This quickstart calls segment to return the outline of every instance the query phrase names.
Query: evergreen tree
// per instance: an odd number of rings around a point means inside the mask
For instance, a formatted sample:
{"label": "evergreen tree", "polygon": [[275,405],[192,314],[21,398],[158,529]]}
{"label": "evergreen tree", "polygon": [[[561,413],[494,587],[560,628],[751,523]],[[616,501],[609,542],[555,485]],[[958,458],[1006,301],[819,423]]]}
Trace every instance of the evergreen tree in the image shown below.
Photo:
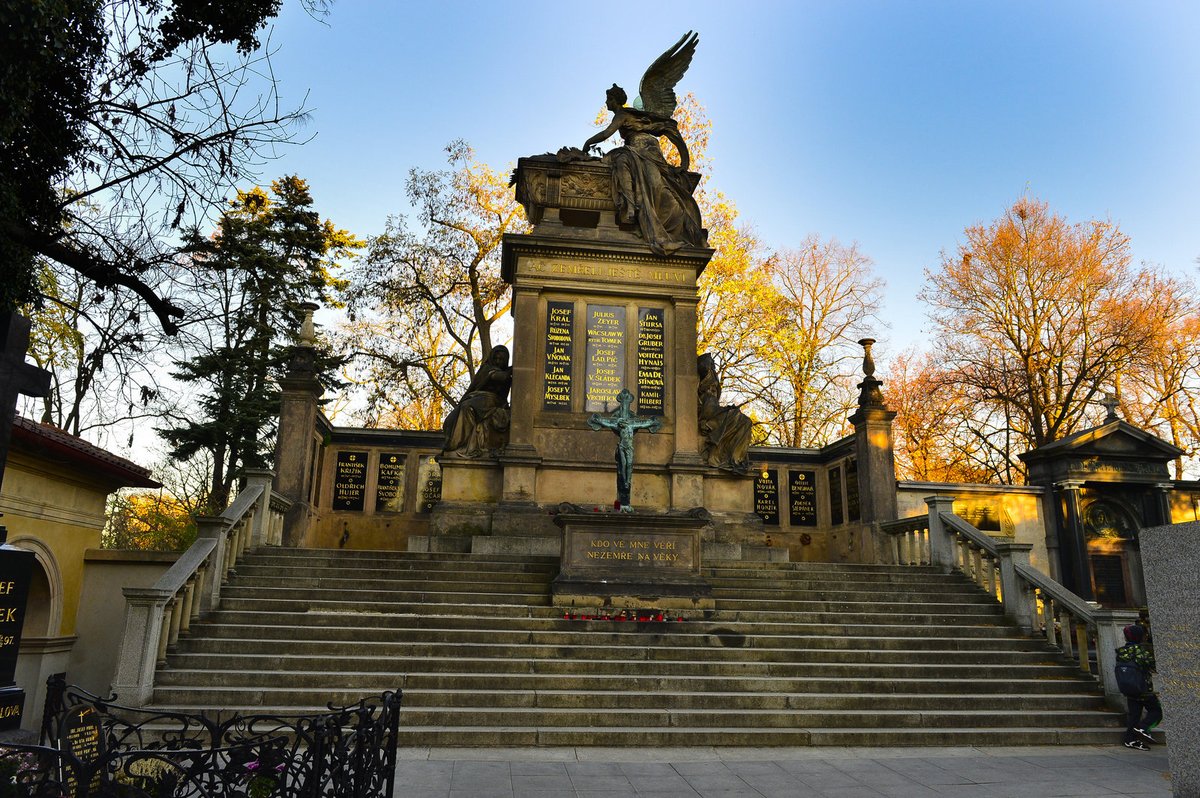
{"label": "evergreen tree", "polygon": [[[270,194],[259,187],[240,192],[220,219],[214,236],[204,237],[195,229],[186,236],[185,250],[190,253],[198,307],[188,316],[197,320],[185,330],[193,357],[175,361],[177,379],[199,388],[195,415],[177,418],[170,428],[159,431],[173,448],[170,455],[181,462],[206,451],[213,461],[208,508],[218,512],[226,505],[235,479],[243,468],[263,466],[279,405],[278,378],[303,316],[302,304],[314,301],[332,303],[331,292],[345,287],[333,274],[337,259],[350,257],[363,243],[317,214],[306,182],[290,175],[272,183]],[[337,363],[327,355],[319,359],[320,371],[329,376]]]}

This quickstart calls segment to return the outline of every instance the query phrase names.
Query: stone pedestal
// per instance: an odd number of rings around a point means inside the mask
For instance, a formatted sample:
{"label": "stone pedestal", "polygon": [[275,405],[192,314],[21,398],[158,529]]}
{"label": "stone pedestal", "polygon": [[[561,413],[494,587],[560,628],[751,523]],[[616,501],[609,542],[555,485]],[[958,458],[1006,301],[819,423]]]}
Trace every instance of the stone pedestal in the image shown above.
{"label": "stone pedestal", "polygon": [[554,521],[562,530],[560,572],[553,584],[554,606],[569,607],[708,609],[715,607],[711,588],[701,575],[701,531],[710,523],[703,517],[650,513],[559,513]]}

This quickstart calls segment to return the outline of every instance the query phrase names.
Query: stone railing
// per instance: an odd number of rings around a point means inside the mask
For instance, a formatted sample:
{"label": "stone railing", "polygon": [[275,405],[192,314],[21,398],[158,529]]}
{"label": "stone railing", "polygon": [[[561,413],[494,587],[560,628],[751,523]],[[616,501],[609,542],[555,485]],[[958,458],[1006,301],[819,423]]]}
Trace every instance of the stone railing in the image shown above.
{"label": "stone railing", "polygon": [[999,542],[953,513],[953,497],[935,496],[928,498],[929,514],[880,524],[880,531],[891,538],[892,562],[909,565],[932,565],[946,571],[959,570],[1002,604],[1005,613],[1025,633],[1043,636],[1047,643],[1078,664],[1080,671],[1097,676],[1110,703],[1124,709],[1124,701],[1114,679],[1115,649],[1124,643],[1122,628],[1137,621],[1136,611],[1103,610],[1079,597],[1029,563],[1032,544]]}
{"label": "stone railing", "polygon": [[126,601],[122,640],[112,688],[123,702],[131,706],[143,706],[150,701],[156,669],[165,662],[168,649],[187,633],[192,622],[216,608],[220,602],[221,587],[235,571],[236,565],[245,552],[263,545],[277,545],[282,536],[283,513],[291,502],[271,491],[272,472],[267,470],[247,471],[245,487],[221,516],[197,516],[198,533],[196,541],[153,586],[144,588],[125,587],[123,591]]}

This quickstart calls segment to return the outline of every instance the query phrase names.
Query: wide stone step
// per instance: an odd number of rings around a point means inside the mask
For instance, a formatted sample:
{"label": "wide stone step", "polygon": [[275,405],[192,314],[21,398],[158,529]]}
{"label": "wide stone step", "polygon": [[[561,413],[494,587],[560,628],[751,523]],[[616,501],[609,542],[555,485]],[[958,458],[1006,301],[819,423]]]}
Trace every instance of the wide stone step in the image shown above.
{"label": "wide stone step", "polygon": [[288,589],[302,588],[313,589],[391,590],[395,589],[450,590],[465,590],[473,592],[492,590],[508,591],[513,588],[543,592],[549,589],[550,579],[543,575],[533,574],[500,573],[400,572],[368,578],[364,576],[337,576],[325,573],[316,574],[298,569],[295,575],[285,575],[275,571],[264,575],[239,573],[238,586],[251,586],[259,588]]}
{"label": "wide stone step", "polygon": [[557,657],[567,659],[642,659],[648,661],[687,659],[714,662],[745,661],[767,662],[913,664],[1043,664],[1062,665],[1060,658],[1048,651],[980,651],[845,649],[687,647],[680,645],[649,646],[642,648],[571,643],[553,645],[443,642],[398,643],[358,642],[351,648],[339,642],[225,640],[204,639],[180,644],[171,661],[174,667],[189,669],[263,669],[267,663],[286,670],[315,670],[328,666],[330,656],[339,658],[339,667],[361,671],[392,670],[391,657],[422,657],[444,655],[450,651],[465,657],[531,659]]}
{"label": "wide stone step", "polygon": [[[524,660],[452,656],[398,656],[391,659],[392,671],[384,676],[417,672],[455,674],[573,674],[666,677],[693,676],[727,677],[844,678],[849,680],[886,679],[1015,679],[1072,680],[1077,672],[1066,665],[1032,664],[965,664],[760,662],[756,661],[702,662],[675,660],[544,658]],[[354,673],[345,670],[283,671],[276,666],[259,671],[205,670],[186,670],[173,667],[161,669],[158,683],[163,685],[204,684],[219,679],[230,685],[269,684],[275,678],[297,685],[331,684],[343,679],[356,683],[372,683],[381,674],[377,671]]]}
{"label": "wide stone step", "polygon": [[757,623],[728,620],[715,613],[712,619],[663,623],[566,620],[558,609],[518,607],[514,605],[475,605],[459,607],[461,614],[444,605],[428,605],[425,613],[341,612],[297,608],[290,612],[259,610],[221,610],[193,627],[193,636],[205,634],[205,628],[227,624],[260,628],[265,635],[277,627],[308,629],[298,636],[325,634],[331,639],[347,639],[345,635],[360,636],[368,629],[372,639],[395,640],[412,630],[485,630],[499,634],[566,633],[621,634],[631,641],[635,636],[689,633],[714,637],[719,644],[738,647],[750,638],[761,639],[780,636],[814,638],[813,646],[854,647],[866,639],[878,639],[884,647],[897,640],[928,640],[931,647],[946,639],[1008,640],[1019,646],[1041,646],[1041,642],[1021,637],[1013,627],[990,622],[930,627],[924,624],[898,623],[893,624],[799,623]]}
{"label": "wide stone step", "polygon": [[1098,694],[1014,694],[996,693],[985,696],[945,693],[877,694],[742,692],[680,692],[676,693],[615,691],[539,690],[488,691],[467,689],[451,690],[430,690],[405,687],[403,701],[406,708],[433,707],[620,708],[702,709],[716,707],[727,709],[822,710],[920,710],[971,711],[985,703],[1012,711],[1043,712],[1061,710],[1076,711],[1106,711],[1104,697]]}
{"label": "wide stone step", "polygon": [[[973,710],[949,711],[930,708],[920,711],[868,709],[840,709],[835,712],[819,710],[692,709],[668,708],[599,710],[592,708],[557,708],[553,709],[510,707],[487,710],[476,708],[441,707],[401,709],[401,725],[426,727],[438,725],[471,726],[577,727],[589,725],[596,729],[615,727],[704,727],[793,729],[810,727],[867,729],[922,728],[1086,728],[1096,726],[1096,712],[1074,712],[1065,710],[1049,712],[1006,711],[992,708]],[[1112,726],[1117,725],[1118,715],[1111,715]]]}
{"label": "wide stone step", "polygon": [[604,746],[635,748],[717,746],[758,747],[844,746],[885,747],[916,746],[1022,746],[1036,739],[1040,745],[1114,745],[1120,742],[1122,732],[1107,726],[1053,729],[1041,728],[981,729],[977,728],[913,729],[732,729],[725,727],[674,729],[652,728],[627,728],[597,729],[587,726],[575,728],[481,727],[449,727],[437,726],[410,728],[401,726],[399,746],[517,747],[559,747]]}
{"label": "wide stone step", "polygon": [[702,569],[703,576],[711,585],[733,589],[746,588],[803,589],[844,588],[858,590],[893,590],[904,589],[934,592],[941,589],[950,589],[958,592],[978,588],[955,574],[907,574],[903,573],[887,574],[797,574],[741,571],[732,574]]}
{"label": "wide stone step", "polygon": [[299,596],[294,600],[315,604],[354,604],[382,606],[417,602],[464,603],[489,599],[488,603],[511,603],[544,604],[550,599],[548,589],[531,589],[525,586],[495,585],[489,591],[488,586],[452,584],[450,590],[399,585],[392,589],[371,590],[350,586],[339,588],[269,587],[241,585],[231,585],[223,588],[223,594],[231,599],[261,599],[265,601],[287,600],[289,596]]}
{"label": "wide stone step", "polygon": [[882,590],[876,591],[848,590],[839,588],[764,590],[713,587],[713,596],[720,599],[807,601],[832,601],[886,604],[895,602],[904,603],[995,604],[995,599],[980,591],[946,591]]}
{"label": "wide stone step", "polygon": [[874,600],[865,602],[841,600],[820,601],[783,598],[766,598],[715,596],[717,610],[738,612],[763,611],[798,613],[836,613],[854,615],[914,615],[931,611],[939,613],[959,615],[1002,616],[1002,611],[994,602],[954,603],[897,600],[893,601]]}
{"label": "wide stone step", "polygon": [[[514,693],[522,690],[571,692],[655,692],[667,694],[776,693],[792,694],[885,696],[895,694],[939,695],[949,693],[972,696],[984,701],[990,695],[1026,694],[1031,695],[1060,695],[1066,690],[1077,690],[1086,695],[1097,695],[1093,682],[1037,679],[999,681],[992,679],[946,681],[942,679],[849,680],[842,678],[599,676],[575,674],[475,674],[409,673],[403,676],[396,675],[384,689],[459,691],[484,691]],[[321,687],[303,688],[280,682],[263,682],[255,686],[239,687],[224,683],[220,678],[212,679],[218,683],[155,687],[153,703],[157,706],[270,706],[321,707],[329,703],[350,704],[378,690],[373,684],[349,684],[334,677]]]}
{"label": "wide stone step", "polygon": [[[335,598],[271,598],[241,595],[237,590],[223,591],[222,606],[230,610],[257,612],[321,612],[355,614],[431,615],[483,614],[507,616],[528,611],[529,617],[561,617],[565,610],[551,606],[550,597],[531,594],[404,594],[407,600],[383,601],[340,600]],[[945,611],[880,611],[876,612],[828,611],[794,612],[765,608],[743,607],[727,601],[735,606],[719,606],[710,615],[712,619],[732,623],[803,623],[824,627],[841,624],[853,624],[877,626],[913,625],[934,627],[978,624],[987,619],[1002,620],[1001,610],[984,607],[954,606]],[[479,598],[479,603],[470,603],[471,598]],[[582,614],[585,610],[575,609],[571,612]]]}
{"label": "wide stone step", "polygon": [[882,694],[909,693],[952,693],[984,695],[1002,693],[1060,694],[1068,689],[1095,695],[1095,680],[1067,675],[1060,679],[1031,678],[1021,679],[1016,677],[1000,680],[991,677],[948,679],[934,677],[881,679],[876,678],[852,679],[846,677],[806,676],[680,676],[634,675],[626,676],[560,673],[514,674],[461,674],[408,672],[404,677],[405,688],[410,689],[515,691],[524,689],[549,690],[659,691],[677,693],[772,692],[795,693]]}
{"label": "wide stone step", "polygon": [[662,633],[629,631],[566,629],[524,629],[454,628],[441,625],[377,629],[368,636],[357,626],[318,626],[277,623],[263,626],[263,619],[250,617],[240,624],[216,622],[195,625],[191,635],[179,638],[178,652],[252,652],[255,645],[274,647],[285,645],[290,653],[332,655],[351,651],[344,643],[353,642],[364,651],[387,651],[391,646],[414,644],[540,645],[557,647],[583,645],[630,647],[661,646],[701,649],[706,652],[762,648],[822,652],[840,652],[879,651],[902,657],[907,652],[935,657],[956,653],[985,656],[998,655],[1000,660],[1014,651],[1029,656],[1043,656],[1049,651],[1041,641],[1015,636],[1000,636],[1007,630],[997,630],[993,637],[883,637],[871,635],[840,634],[835,636],[743,634],[722,626],[692,633],[676,632]]}

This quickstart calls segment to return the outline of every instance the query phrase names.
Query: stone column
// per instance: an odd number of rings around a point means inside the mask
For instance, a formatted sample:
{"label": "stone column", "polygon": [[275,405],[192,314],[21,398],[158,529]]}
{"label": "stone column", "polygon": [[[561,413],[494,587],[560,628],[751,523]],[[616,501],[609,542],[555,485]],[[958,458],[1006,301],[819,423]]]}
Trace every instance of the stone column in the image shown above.
{"label": "stone column", "polygon": [[221,586],[225,575],[224,565],[226,542],[226,522],[219,516],[195,516],[198,530],[197,537],[214,539],[215,543],[204,572],[202,583],[198,587],[198,598],[201,614],[206,614],[219,606]]}
{"label": "stone column", "polygon": [[1132,610],[1095,610],[1094,614],[1097,630],[1097,664],[1100,680],[1103,686],[1107,703],[1114,709],[1125,710],[1127,704],[1116,683],[1115,672],[1116,659],[1115,650],[1125,644],[1123,630],[1125,626],[1137,623],[1139,619],[1139,612]]}
{"label": "stone column", "polygon": [[953,570],[955,563],[955,548],[953,539],[940,518],[940,512],[952,512],[954,497],[950,496],[930,496],[925,501],[929,509],[929,531],[931,564],[940,567],[944,572],[948,573]]}
{"label": "stone column", "polygon": [[858,386],[860,390],[857,411],[849,417],[855,431],[859,486],[861,520],[866,523],[894,520],[897,516],[897,487],[895,473],[892,430],[892,422],[896,414],[887,408],[881,392],[882,382],[874,377],[875,366],[871,351],[874,339],[866,338],[859,341],[864,349],[864,379]]}
{"label": "stone column", "polygon": [[1002,598],[1005,614],[1017,624],[1024,633],[1031,633],[1034,625],[1034,609],[1030,603],[1029,597],[1016,570],[1017,565],[1030,566],[1031,543],[1008,543],[996,542],[999,559]]}
{"label": "stone column", "polygon": [[1156,508],[1158,512],[1158,518],[1146,524],[1147,526],[1156,525],[1169,525],[1172,523],[1170,499],[1170,493],[1175,486],[1171,483],[1159,483],[1154,486],[1156,495]]}
{"label": "stone column", "polygon": [[541,461],[533,442],[534,415],[543,402],[538,389],[541,346],[539,307],[539,289],[514,285],[512,311],[514,322],[513,355],[513,380],[510,399],[511,414],[508,443],[499,458],[503,471],[501,496],[503,504],[527,507],[534,507],[537,469]]}
{"label": "stone column", "polygon": [[1064,586],[1085,600],[1094,600],[1085,536],[1081,525],[1079,502],[1079,492],[1083,484],[1076,481],[1065,481],[1054,484],[1056,498],[1059,539],[1059,553]]}
{"label": "stone column", "polygon": [[275,490],[292,502],[285,515],[283,546],[297,547],[304,538],[311,515],[312,480],[319,478],[312,471],[313,455],[318,444],[316,434],[320,398],[325,390],[315,376],[315,336],[312,319],[316,305],[304,304],[306,315],[301,331],[301,342],[293,349],[286,377],[279,380],[281,391],[280,417],[274,458]]}
{"label": "stone column", "polygon": [[126,607],[122,640],[112,687],[121,704],[137,707],[147,705],[151,701],[164,610],[171,595],[170,591],[156,588],[127,588],[123,589]]}
{"label": "stone column", "polygon": [[541,323],[538,313],[539,293],[538,288],[526,286],[513,286],[512,312],[514,324],[512,363],[513,377],[510,402],[511,410],[509,437],[506,453],[519,454],[529,456],[536,454],[533,444],[533,430],[535,411],[542,405],[538,390],[538,368],[541,362],[541,348],[538,333]]}
{"label": "stone column", "polygon": [[675,449],[668,467],[671,475],[671,508],[680,510],[704,506],[704,478],[707,468],[701,461],[699,452],[698,407],[699,378],[697,368],[697,305],[694,295],[685,298],[676,296],[673,301],[674,326],[672,333],[673,404],[671,410],[673,416]]}
{"label": "stone column", "polygon": [[255,549],[263,545],[267,540],[269,533],[269,520],[270,502],[274,472],[269,469],[244,469],[243,473],[246,479],[247,488],[262,487],[263,491],[255,506],[249,543],[250,549]]}

